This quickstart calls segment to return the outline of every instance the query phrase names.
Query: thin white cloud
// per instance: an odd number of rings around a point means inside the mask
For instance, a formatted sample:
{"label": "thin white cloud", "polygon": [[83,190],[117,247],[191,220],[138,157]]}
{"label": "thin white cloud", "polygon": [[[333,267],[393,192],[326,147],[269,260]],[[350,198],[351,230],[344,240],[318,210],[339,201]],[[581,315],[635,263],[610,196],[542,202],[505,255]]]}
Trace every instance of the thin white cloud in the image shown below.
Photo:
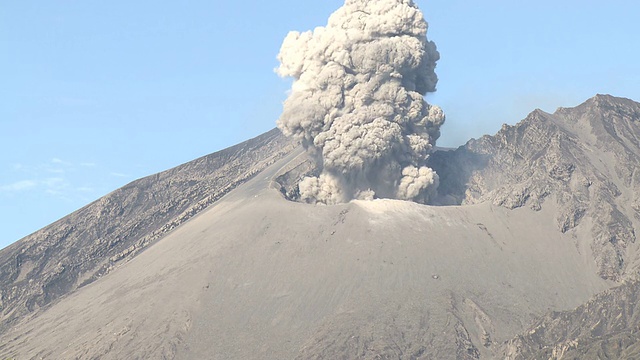
{"label": "thin white cloud", "polygon": [[55,157],[51,159],[50,163],[56,166],[62,166],[69,167],[73,167],[74,164],[70,162],[61,159],[59,158]]}
{"label": "thin white cloud", "polygon": [[115,172],[110,173],[111,176],[118,177],[129,177],[129,175],[121,173]]}
{"label": "thin white cloud", "polygon": [[[6,181],[16,180],[12,183],[0,184],[0,195],[24,194],[28,191],[35,193],[49,196],[68,201],[85,201],[98,192],[97,188],[89,181],[88,183],[85,177],[87,172],[93,172],[100,167],[94,162],[89,161],[81,162],[71,162],[59,157],[53,157],[46,161],[36,164],[15,163],[11,165],[10,171],[16,176],[29,179],[30,180],[6,179]],[[107,175],[118,177],[130,177],[125,174],[115,172]]]}
{"label": "thin white cloud", "polygon": [[68,171],[72,171],[71,172],[75,171],[74,164],[56,157],[51,159],[50,164],[45,164],[40,166],[40,170],[49,173],[54,174],[58,174],[61,176]]}
{"label": "thin white cloud", "polygon": [[33,180],[22,180],[9,184],[0,186],[0,191],[3,192],[15,192],[27,190],[36,186],[37,186],[37,182]]}
{"label": "thin white cloud", "polygon": [[59,105],[73,107],[84,106],[88,105],[92,103],[92,101],[88,99],[77,97],[72,97],[64,96],[62,97],[58,97],[50,98],[49,100]]}
{"label": "thin white cloud", "polygon": [[52,178],[48,178],[41,181],[41,183],[47,187],[58,187],[63,186],[65,182],[64,178],[60,177],[56,177]]}
{"label": "thin white cloud", "polygon": [[66,179],[61,177],[54,177],[50,178],[47,178],[39,182],[43,187],[46,194],[54,196],[64,200],[70,201],[69,195],[71,195],[69,189],[70,185]]}

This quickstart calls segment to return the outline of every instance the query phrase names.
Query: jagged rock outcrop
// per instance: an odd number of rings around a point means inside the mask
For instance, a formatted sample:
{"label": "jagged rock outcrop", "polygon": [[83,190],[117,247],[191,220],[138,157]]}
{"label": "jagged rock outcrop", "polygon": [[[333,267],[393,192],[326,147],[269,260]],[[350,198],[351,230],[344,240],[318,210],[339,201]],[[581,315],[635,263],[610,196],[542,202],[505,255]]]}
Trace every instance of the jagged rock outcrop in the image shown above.
{"label": "jagged rock outcrop", "polygon": [[504,360],[533,360],[537,359],[568,360],[578,360],[639,359],[640,353],[640,281],[631,280],[614,289],[608,290],[596,296],[592,300],[572,311],[554,312],[546,316],[531,327],[528,331],[512,340],[505,346],[504,355]]}
{"label": "jagged rock outcrop", "polygon": [[504,125],[496,135],[473,140],[456,150],[435,152],[431,159],[431,166],[440,174],[439,202],[445,204],[471,204],[488,202],[511,209],[527,206],[537,211],[543,206],[555,206],[557,210],[556,220],[558,229],[563,232],[573,231],[582,222],[588,229],[591,251],[603,278],[619,281],[626,272],[632,272],[636,267],[628,265],[636,260],[635,248],[628,247],[636,241],[634,224],[639,218],[638,208],[640,189],[637,170],[640,163],[640,105],[630,100],[604,95],[599,95],[574,108],[560,108],[552,115],[537,109],[515,126]]}
{"label": "jagged rock outcrop", "polygon": [[206,208],[224,195],[292,150],[296,146],[275,129],[256,138],[163,172],[133,182],[107,195],[62,219],[11,245],[0,252],[0,333],[11,325],[12,321],[41,307],[46,306],[62,296],[96,280],[142,251],[151,243]]}

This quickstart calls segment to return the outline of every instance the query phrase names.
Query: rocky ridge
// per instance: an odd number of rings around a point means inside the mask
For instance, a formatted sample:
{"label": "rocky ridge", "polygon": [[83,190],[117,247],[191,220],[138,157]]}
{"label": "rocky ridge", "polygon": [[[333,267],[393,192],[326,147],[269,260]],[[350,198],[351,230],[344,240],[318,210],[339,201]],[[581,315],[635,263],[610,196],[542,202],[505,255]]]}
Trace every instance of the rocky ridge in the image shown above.
{"label": "rocky ridge", "polygon": [[599,294],[585,304],[571,311],[552,312],[538,321],[523,334],[516,337],[506,344],[504,352],[504,360],[562,359],[583,360],[636,359],[640,357],[640,280],[631,280],[617,287]]}
{"label": "rocky ridge", "polygon": [[[454,151],[436,152],[431,159],[431,165],[440,175],[441,185],[437,202],[444,204],[472,204],[488,202],[511,209],[527,206],[538,211],[546,201],[553,201],[559,209],[556,218],[556,225],[561,232],[574,232],[577,237],[590,237],[589,247],[598,266],[600,277],[619,281],[628,273],[634,273],[637,268],[636,228],[640,213],[638,208],[640,189],[637,170],[640,163],[640,105],[630,100],[604,95],[598,95],[575,108],[561,108],[552,114],[537,110],[528,115],[526,119],[513,126],[506,125],[495,135],[473,140]],[[585,229],[577,229],[581,223]]]}

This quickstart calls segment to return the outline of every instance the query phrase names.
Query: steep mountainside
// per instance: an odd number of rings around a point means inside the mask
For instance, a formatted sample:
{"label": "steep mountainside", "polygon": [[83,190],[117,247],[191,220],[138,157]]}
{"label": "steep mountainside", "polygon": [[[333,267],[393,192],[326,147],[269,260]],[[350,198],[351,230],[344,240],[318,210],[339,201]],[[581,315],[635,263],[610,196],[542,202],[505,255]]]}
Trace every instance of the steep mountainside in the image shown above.
{"label": "steep mountainside", "polygon": [[503,357],[507,360],[562,359],[569,360],[593,360],[636,359],[640,358],[640,284],[638,280],[627,282],[620,286],[597,295],[590,301],[572,311],[556,312],[549,314],[540,320],[523,334],[515,338],[508,343]]}
{"label": "steep mountainside", "polygon": [[150,244],[216,201],[224,195],[292,150],[295,146],[275,129],[256,138],[219,152],[206,156],[164,172],[135,181],[0,251],[0,332],[5,331],[14,320],[50,303],[62,296],[94,281],[135,256]]}

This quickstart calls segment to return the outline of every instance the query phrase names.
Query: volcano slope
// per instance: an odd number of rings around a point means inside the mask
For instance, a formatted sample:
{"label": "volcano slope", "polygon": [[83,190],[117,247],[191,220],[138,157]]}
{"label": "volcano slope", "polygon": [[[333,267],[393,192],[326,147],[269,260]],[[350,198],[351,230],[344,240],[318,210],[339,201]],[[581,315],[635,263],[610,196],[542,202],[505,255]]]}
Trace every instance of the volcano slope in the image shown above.
{"label": "volcano slope", "polygon": [[[134,206],[118,201],[103,204],[103,212],[119,214],[103,220],[84,209],[1,251],[3,326],[0,335],[0,357],[74,359],[78,358],[283,359],[521,359],[593,353],[579,345],[591,336],[612,344],[623,338],[627,353],[633,352],[635,318],[632,305],[638,260],[635,234],[638,218],[637,173],[640,104],[624,99],[598,95],[580,106],[550,114],[537,110],[516,126],[505,126],[498,134],[473,140],[457,150],[436,152],[430,161],[441,177],[439,207],[394,200],[354,201],[343,205],[317,206],[286,200],[297,196],[292,183],[315,168],[300,149],[273,132],[236,148],[232,163],[249,172],[231,171],[226,161],[196,168],[187,164],[156,177],[150,184],[176,184],[160,204],[188,198],[184,189],[215,173],[228,186],[225,196],[189,212],[189,219],[176,223],[171,216],[132,236],[121,235],[120,241],[132,245],[152,232],[157,237],[104,271],[74,269],[100,269],[112,260],[108,249],[88,257],[76,256],[104,243],[114,231],[154,216],[144,196]],[[67,226],[80,235],[51,238]],[[622,315],[600,311],[616,301]],[[555,325],[545,336],[535,336],[547,321]],[[88,236],[87,228],[106,229],[100,235]],[[166,224],[175,224],[174,230],[156,232]],[[599,320],[612,325],[590,330]],[[140,194],[151,195],[149,191],[134,184]],[[213,185],[199,194],[220,191]],[[65,286],[45,286],[60,280]]]}

